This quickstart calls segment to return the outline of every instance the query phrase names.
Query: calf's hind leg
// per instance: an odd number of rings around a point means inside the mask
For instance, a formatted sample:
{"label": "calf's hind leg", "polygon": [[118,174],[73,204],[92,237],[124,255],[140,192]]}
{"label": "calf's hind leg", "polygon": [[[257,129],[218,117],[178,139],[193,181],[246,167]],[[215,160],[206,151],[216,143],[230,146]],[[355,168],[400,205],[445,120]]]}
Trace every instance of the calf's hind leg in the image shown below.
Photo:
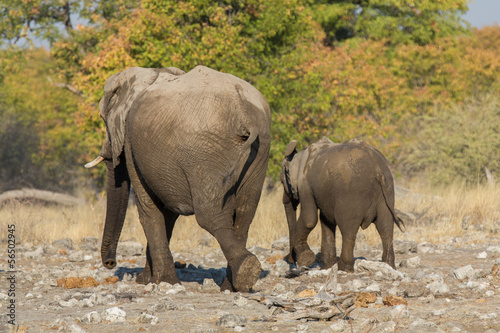
{"label": "calf's hind leg", "polygon": [[311,231],[313,230],[317,223],[318,217],[318,209],[312,196],[304,199],[305,195],[301,201],[301,211],[294,234],[294,240],[292,240],[296,257],[297,267],[305,266],[308,267],[312,265],[315,260],[315,256],[307,243],[307,239]]}
{"label": "calf's hind leg", "polygon": [[395,256],[394,252],[393,243],[394,221],[392,215],[386,206],[379,209],[379,213],[375,223],[378,232],[381,238],[383,250],[382,257],[382,261],[385,262],[395,269]]}
{"label": "calf's hind leg", "polygon": [[341,223],[339,221],[339,228],[341,232],[342,238],[342,248],[339,262],[337,267],[341,270],[350,272],[354,271],[354,255],[353,253],[355,245],[356,236],[360,223],[357,219],[351,219],[349,220],[342,220]]}

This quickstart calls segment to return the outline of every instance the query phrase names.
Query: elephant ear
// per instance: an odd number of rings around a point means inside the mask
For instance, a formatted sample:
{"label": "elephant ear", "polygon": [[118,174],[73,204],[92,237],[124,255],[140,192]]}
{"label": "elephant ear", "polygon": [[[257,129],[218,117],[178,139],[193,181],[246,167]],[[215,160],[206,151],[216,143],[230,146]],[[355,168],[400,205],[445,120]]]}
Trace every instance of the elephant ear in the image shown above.
{"label": "elephant ear", "polygon": [[288,157],[293,154],[296,153],[296,148],[297,142],[296,140],[292,140],[287,147],[285,153],[285,157]]}
{"label": "elephant ear", "polygon": [[112,76],[106,82],[104,89],[104,95],[99,104],[100,113],[105,122],[107,127],[108,137],[110,143],[113,162],[115,168],[120,162],[119,157],[123,150],[125,138],[125,119],[133,104],[140,94],[156,80],[160,72],[158,69],[153,69],[133,67]]}

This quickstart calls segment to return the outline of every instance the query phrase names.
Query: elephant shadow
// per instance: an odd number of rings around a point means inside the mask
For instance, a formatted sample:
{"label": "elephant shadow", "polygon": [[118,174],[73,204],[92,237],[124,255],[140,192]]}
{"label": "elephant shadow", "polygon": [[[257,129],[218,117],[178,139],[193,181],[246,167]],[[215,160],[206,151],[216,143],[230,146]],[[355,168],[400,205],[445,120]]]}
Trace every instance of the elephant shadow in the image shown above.
{"label": "elephant shadow", "polygon": [[[213,279],[215,283],[219,286],[221,286],[225,278],[226,274],[226,268],[221,268],[217,269],[213,268],[200,268],[191,264],[185,268],[176,268],[176,272],[178,277],[181,282],[196,282],[201,285],[203,285],[203,281],[208,278],[209,279]],[[135,279],[138,274],[142,272],[143,268],[137,268],[119,267],[115,272],[113,276],[117,276],[121,282],[127,273],[130,276]],[[261,273],[260,278],[263,278],[269,275],[270,271],[263,270]]]}

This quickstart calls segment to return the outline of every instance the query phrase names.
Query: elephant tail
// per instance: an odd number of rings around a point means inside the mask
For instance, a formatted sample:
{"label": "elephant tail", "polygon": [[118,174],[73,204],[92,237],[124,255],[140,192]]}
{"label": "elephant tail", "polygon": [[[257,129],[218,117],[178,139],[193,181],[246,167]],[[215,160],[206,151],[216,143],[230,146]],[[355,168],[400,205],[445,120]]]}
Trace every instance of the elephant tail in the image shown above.
{"label": "elephant tail", "polygon": [[381,187],[381,188],[384,198],[386,205],[391,213],[394,222],[397,226],[402,232],[405,232],[405,225],[402,219],[397,215],[393,206],[388,199],[389,199],[387,192],[387,186],[385,177],[382,173],[381,177],[377,177],[377,179]]}
{"label": "elephant tail", "polygon": [[255,160],[259,151],[260,145],[259,130],[249,131],[248,137],[247,135],[241,136],[242,141],[244,141],[242,146],[240,155],[233,169],[223,180],[223,186],[229,181],[233,180],[234,182],[231,187],[226,193],[224,197],[223,204],[224,205],[229,197],[237,192],[239,188],[243,182],[248,171],[250,167]]}

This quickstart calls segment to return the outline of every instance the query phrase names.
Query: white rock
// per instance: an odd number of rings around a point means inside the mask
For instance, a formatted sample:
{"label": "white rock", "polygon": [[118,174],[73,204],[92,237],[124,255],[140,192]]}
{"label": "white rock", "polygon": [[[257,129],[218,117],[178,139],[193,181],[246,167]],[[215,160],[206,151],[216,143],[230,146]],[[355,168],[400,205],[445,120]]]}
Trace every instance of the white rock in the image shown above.
{"label": "white rock", "polygon": [[123,293],[131,291],[132,287],[128,284],[124,282],[120,281],[116,283],[115,284],[116,292],[121,293]]}
{"label": "white rock", "polygon": [[473,271],[473,267],[471,265],[467,265],[459,268],[454,271],[453,274],[455,278],[460,280],[465,279],[468,275],[469,273]]}
{"label": "white rock", "polygon": [[329,326],[332,332],[343,332],[348,329],[350,328],[350,327],[347,321],[342,319],[341,319]]}
{"label": "white rock", "polygon": [[487,252],[480,252],[476,257],[476,258],[481,259],[486,259],[488,255]]}
{"label": "white rock", "polygon": [[490,287],[490,284],[486,282],[470,281],[468,281],[466,285],[468,289],[477,289],[480,291],[481,291]]}
{"label": "white rock", "polygon": [[76,299],[72,298],[67,301],[62,301],[64,300],[59,301],[59,305],[62,307],[73,307],[75,306],[80,302]]}
{"label": "white rock", "polygon": [[329,270],[327,269],[323,270],[311,270],[307,272],[307,275],[313,277],[324,277],[328,276],[329,272]]}
{"label": "white rock", "polygon": [[297,332],[307,332],[309,328],[309,326],[305,324],[299,324],[297,327]]}
{"label": "white rock", "polygon": [[207,291],[212,291],[217,290],[217,292],[220,288],[215,282],[212,278],[206,278],[203,280],[202,289],[202,290]]}
{"label": "white rock", "polygon": [[75,266],[73,264],[66,262],[68,263],[63,263],[61,266],[61,268],[65,271],[73,271],[75,270]]}
{"label": "white rock", "polygon": [[495,313],[487,313],[489,314],[480,315],[479,318],[480,320],[484,320],[483,321],[497,318],[499,316]]}
{"label": "white rock", "polygon": [[144,292],[147,293],[153,292],[157,287],[157,285],[152,283],[148,283],[145,287],[144,285]]}
{"label": "white rock", "polygon": [[170,289],[165,293],[168,294],[185,294],[186,292],[186,290],[184,286],[178,283],[177,283]]}
{"label": "white rock", "polygon": [[404,278],[404,274],[395,270],[385,262],[378,262],[359,259],[355,261],[354,268],[354,272],[363,272],[367,271],[375,273],[379,271],[383,273],[386,278],[395,279]]}
{"label": "white rock", "polygon": [[439,294],[442,295],[446,294],[450,292],[450,288],[447,284],[440,282],[436,281],[427,285],[426,288],[428,288],[433,295]]}
{"label": "white rock", "polygon": [[[362,327],[364,327],[365,328],[361,331],[363,332],[382,333],[389,333],[395,332],[396,324],[394,321],[390,320],[391,321],[380,322],[382,323],[376,322],[372,322],[368,321],[366,325],[363,321]],[[350,330],[346,331],[350,333]]]}
{"label": "white rock", "polygon": [[86,299],[82,299],[79,303],[78,302],[79,306],[84,307],[93,307],[94,305],[90,298],[84,298]]}
{"label": "white rock", "polygon": [[101,313],[100,315],[97,311],[93,311],[84,315],[83,319],[82,317],[82,322],[87,323],[101,323],[102,321]]}
{"label": "white rock", "polygon": [[362,280],[358,279],[354,279],[353,281],[352,279],[352,286],[356,292],[357,291],[363,289],[366,285],[366,283]]}
{"label": "white rock", "polygon": [[434,282],[443,282],[444,280],[442,276],[438,274],[432,273],[433,274],[429,274],[422,277],[421,282],[426,285],[431,283]]}
{"label": "white rock", "polygon": [[145,312],[142,312],[138,319],[137,320],[138,323],[144,323],[148,324],[155,325],[157,324],[159,319],[155,316]]}
{"label": "white rock", "polygon": [[441,316],[446,313],[446,309],[437,309],[439,310],[432,311],[432,315],[435,316]]}
{"label": "white rock", "polygon": [[73,252],[68,256],[68,260],[71,262],[83,262],[84,260],[84,255],[83,251],[76,251],[78,252]]}
{"label": "white rock", "polygon": [[172,284],[162,281],[164,282],[160,282],[157,286],[157,290],[160,292],[166,292],[172,288]]}
{"label": "white rock", "polygon": [[117,301],[115,295],[111,294],[107,294],[109,295],[104,296],[102,300],[102,301],[104,305],[113,305],[117,303]]}
{"label": "white rock", "polygon": [[280,260],[276,260],[275,264],[275,268],[278,270],[288,270],[289,268],[289,263],[282,259],[278,259]]}
{"label": "white rock", "polygon": [[126,312],[122,309],[118,307],[114,307],[105,310],[102,315],[103,319],[112,323],[121,322],[125,322],[126,314]]}
{"label": "white rock", "polygon": [[486,297],[490,297],[495,295],[495,292],[493,290],[489,290],[485,292],[484,296]]}
{"label": "white rock", "polygon": [[28,259],[36,259],[41,257],[44,253],[43,246],[38,246],[35,251],[26,252],[22,253],[23,256]]}
{"label": "white rock", "polygon": [[220,327],[227,328],[233,328],[236,326],[243,326],[247,323],[247,318],[243,316],[235,314],[222,314],[216,321],[216,325]]}
{"label": "white rock", "polygon": [[379,284],[375,283],[373,283],[367,287],[366,290],[370,292],[378,292],[380,291],[380,287]]}
{"label": "white rock", "polygon": [[0,300],[8,300],[9,298],[8,294],[3,292],[0,292]]}
{"label": "white rock", "polygon": [[392,319],[393,320],[397,320],[395,321],[405,318],[409,318],[410,315],[409,314],[408,306],[401,304],[399,305],[393,306],[393,307],[390,311],[390,315]]}
{"label": "white rock", "polygon": [[500,253],[500,246],[489,246],[487,249],[487,251],[496,253]]}
{"label": "white rock", "polygon": [[66,333],[85,333],[85,330],[80,326],[75,323],[71,323],[73,324],[68,325],[65,330]]}
{"label": "white rock", "polygon": [[103,297],[101,293],[97,292],[98,293],[93,293],[89,298],[89,299],[92,304],[99,305],[103,304]]}
{"label": "white rock", "polygon": [[400,262],[400,267],[415,268],[423,267],[422,266],[422,262],[420,257],[416,256],[416,257],[405,259]]}
{"label": "white rock", "polygon": [[238,293],[234,296],[233,301],[233,305],[236,306],[240,307],[244,306],[248,304],[248,302],[247,298],[244,297],[240,294],[242,293]]}
{"label": "white rock", "polygon": [[435,330],[436,329],[438,329],[438,326],[434,322],[426,321],[422,319],[419,318],[410,323],[409,328],[412,329],[417,329],[422,332],[424,332],[429,329],[431,328]]}

